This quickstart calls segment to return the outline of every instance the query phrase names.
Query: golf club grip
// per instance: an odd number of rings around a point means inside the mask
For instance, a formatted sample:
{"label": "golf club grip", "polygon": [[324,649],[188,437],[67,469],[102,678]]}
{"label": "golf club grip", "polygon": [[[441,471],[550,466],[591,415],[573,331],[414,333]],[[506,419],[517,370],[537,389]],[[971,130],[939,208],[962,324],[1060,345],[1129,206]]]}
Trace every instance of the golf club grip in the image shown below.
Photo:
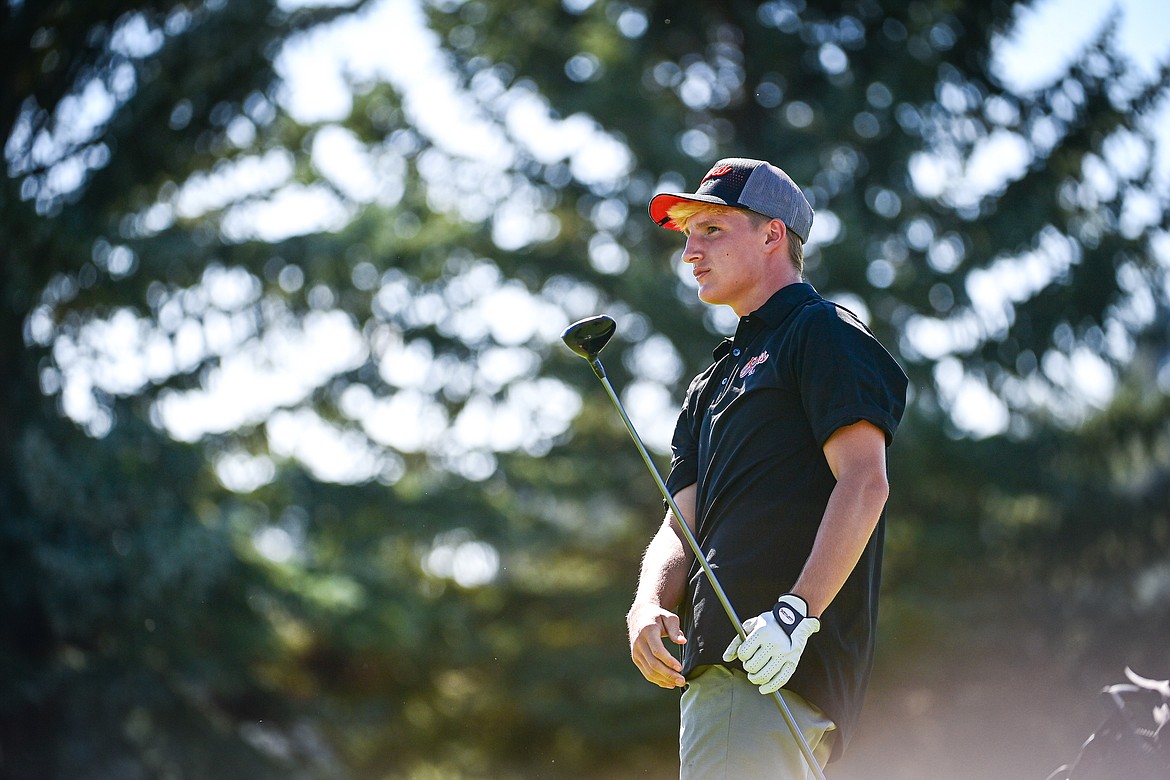
{"label": "golf club grip", "polygon": [[[622,419],[641,456],[652,475],[659,490],[674,516],[689,546],[704,572],[717,597],[741,640],[746,640],[746,633],[741,622],[699,545],[685,518],[670,493],[601,366],[599,359],[594,356],[590,363]],[[772,694],[786,723],[816,779],[825,780],[823,772],[780,692],[776,691]]]}

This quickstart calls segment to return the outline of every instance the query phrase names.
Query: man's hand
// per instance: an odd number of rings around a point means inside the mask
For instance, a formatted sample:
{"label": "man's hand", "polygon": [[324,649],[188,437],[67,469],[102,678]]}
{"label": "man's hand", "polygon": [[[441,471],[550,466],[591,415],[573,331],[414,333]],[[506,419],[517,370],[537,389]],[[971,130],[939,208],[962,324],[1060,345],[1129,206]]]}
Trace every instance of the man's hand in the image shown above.
{"label": "man's hand", "polygon": [[801,655],[810,636],[820,630],[820,620],[807,616],[808,608],[804,599],[793,594],[787,594],[780,597],[773,610],[745,621],[743,627],[747,637],[742,643],[737,634],[723,654],[723,660],[729,662],[737,658],[741,661],[750,682],[758,686],[761,694],[771,694],[783,687],[795,671]]}
{"label": "man's hand", "polygon": [[662,641],[663,636],[680,645],[687,641],[681,629],[678,616],[660,607],[650,604],[636,605],[628,612],[627,621],[632,660],[647,680],[663,688],[671,689],[684,686],[687,682],[681,673],[682,663],[671,654]]}

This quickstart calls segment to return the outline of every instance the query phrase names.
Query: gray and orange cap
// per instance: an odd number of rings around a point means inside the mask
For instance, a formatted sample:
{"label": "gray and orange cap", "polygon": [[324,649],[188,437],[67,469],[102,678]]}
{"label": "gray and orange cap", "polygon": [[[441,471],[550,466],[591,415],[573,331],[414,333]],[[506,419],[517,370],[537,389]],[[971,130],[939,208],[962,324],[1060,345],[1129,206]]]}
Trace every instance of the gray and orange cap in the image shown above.
{"label": "gray and orange cap", "polygon": [[704,177],[695,193],[661,193],[653,197],[649,205],[650,217],[660,226],[670,229],[679,229],[668,215],[669,208],[682,201],[705,203],[748,209],[781,221],[800,238],[802,242],[806,242],[812,225],[814,212],[803,192],[783,170],[765,161],[742,158],[727,158],[718,161]]}

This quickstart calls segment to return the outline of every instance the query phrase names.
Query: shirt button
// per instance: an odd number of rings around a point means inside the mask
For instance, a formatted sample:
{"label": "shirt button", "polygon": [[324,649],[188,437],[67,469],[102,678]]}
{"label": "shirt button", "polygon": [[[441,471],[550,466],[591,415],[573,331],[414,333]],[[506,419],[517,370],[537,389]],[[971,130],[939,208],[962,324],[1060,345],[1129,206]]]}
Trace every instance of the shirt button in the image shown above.
{"label": "shirt button", "polygon": [[721,382],[722,385],[726,385],[728,382],[728,378],[723,378]]}
{"label": "shirt button", "polygon": [[735,348],[732,352],[733,356],[737,357],[740,356],[741,352],[740,348]]}

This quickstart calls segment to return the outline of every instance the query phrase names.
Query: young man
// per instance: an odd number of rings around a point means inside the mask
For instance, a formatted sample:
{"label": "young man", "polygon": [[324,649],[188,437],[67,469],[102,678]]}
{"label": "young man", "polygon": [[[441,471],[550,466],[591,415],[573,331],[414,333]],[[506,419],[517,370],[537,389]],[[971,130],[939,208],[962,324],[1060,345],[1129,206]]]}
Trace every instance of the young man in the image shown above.
{"label": "young man", "polygon": [[[907,379],[896,362],[852,313],[824,299],[803,280],[803,247],[814,220],[811,205],[784,171],[764,161],[735,158],[717,161],[694,193],[662,193],[648,207],[653,221],[687,236],[682,258],[692,269],[703,302],[730,306],[740,318],[735,335],[717,346],[714,363],[692,381],[675,428],[668,487],[684,517],[667,516],[645,553],[637,593],[627,618],[632,659],[646,679],[664,688],[683,687],[680,738],[681,778],[806,778],[805,760],[770,694],[779,689],[821,765],[840,756],[856,723],[872,663],[888,483],[885,454],[904,410]],[[675,523],[688,523],[738,615],[748,636],[742,645]],[[664,638],[684,648],[681,663],[667,648]]]}

